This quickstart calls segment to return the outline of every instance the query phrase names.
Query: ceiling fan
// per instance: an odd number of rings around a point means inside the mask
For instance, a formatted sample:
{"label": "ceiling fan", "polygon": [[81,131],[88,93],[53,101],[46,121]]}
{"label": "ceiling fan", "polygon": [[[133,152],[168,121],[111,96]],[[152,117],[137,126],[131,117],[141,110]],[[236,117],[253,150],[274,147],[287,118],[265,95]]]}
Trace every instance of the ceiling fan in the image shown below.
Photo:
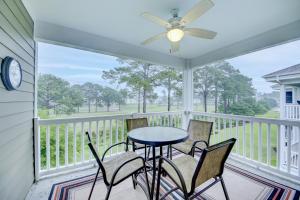
{"label": "ceiling fan", "polygon": [[185,16],[181,17],[178,16],[178,9],[171,9],[171,13],[173,17],[168,20],[167,21],[159,17],[153,15],[147,12],[140,14],[147,19],[153,22],[166,28],[166,32],[164,32],[149,38],[141,43],[142,45],[146,45],[159,39],[166,37],[170,42],[171,48],[169,53],[173,53],[179,51],[179,46],[180,42],[184,36],[184,35],[188,35],[201,38],[209,39],[213,39],[217,34],[216,32],[204,29],[196,28],[186,28],[185,26],[190,23],[194,21],[215,5],[211,0],[202,0],[192,8]]}

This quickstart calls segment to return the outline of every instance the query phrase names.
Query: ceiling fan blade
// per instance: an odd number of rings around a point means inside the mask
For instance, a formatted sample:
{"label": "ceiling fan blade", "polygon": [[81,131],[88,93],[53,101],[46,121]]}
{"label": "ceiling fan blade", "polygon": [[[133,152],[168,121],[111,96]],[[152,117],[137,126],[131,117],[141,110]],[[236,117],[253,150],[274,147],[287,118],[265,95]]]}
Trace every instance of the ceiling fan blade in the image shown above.
{"label": "ceiling fan blade", "polygon": [[208,39],[214,39],[217,34],[216,32],[208,30],[197,28],[185,28],[184,30],[186,34],[196,37]]}
{"label": "ceiling fan blade", "polygon": [[141,43],[142,45],[146,45],[155,41],[156,40],[160,39],[165,36],[166,36],[166,32],[162,32],[164,33],[161,33],[152,37],[149,38]]}
{"label": "ceiling fan blade", "polygon": [[170,42],[171,47],[170,52],[170,53],[174,53],[178,51],[179,51],[180,46],[180,42]]}
{"label": "ceiling fan blade", "polygon": [[186,24],[190,23],[198,18],[206,12],[215,5],[214,4],[211,0],[202,0],[197,4],[183,17],[181,21],[185,24]]}
{"label": "ceiling fan blade", "polygon": [[141,14],[142,16],[155,23],[164,27],[170,27],[170,23],[167,21],[159,17],[153,15],[147,12],[145,12]]}

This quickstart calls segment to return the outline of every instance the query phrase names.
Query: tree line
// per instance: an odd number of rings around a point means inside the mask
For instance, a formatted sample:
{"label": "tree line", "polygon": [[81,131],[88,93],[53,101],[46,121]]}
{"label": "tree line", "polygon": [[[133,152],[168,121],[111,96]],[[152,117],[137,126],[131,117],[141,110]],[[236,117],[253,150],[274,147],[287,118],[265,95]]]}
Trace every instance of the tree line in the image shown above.
{"label": "tree line", "polygon": [[95,105],[97,113],[99,107],[105,106],[107,111],[110,111],[110,107],[114,104],[120,106],[126,103],[126,99],[134,99],[137,103],[137,112],[147,112],[147,102],[154,102],[158,97],[154,90],[157,87],[161,87],[167,91],[167,110],[170,111],[172,103],[172,96],[175,100],[180,101],[182,93],[182,77],[181,72],[169,67],[163,67],[138,61],[122,59],[118,59],[121,66],[107,71],[103,71],[102,76],[98,78],[108,80],[111,84],[118,85],[124,89],[117,90],[111,87],[103,86],[91,82],[87,82],[81,85],[78,84],[72,85],[67,81],[63,79],[50,74],[43,74],[39,75],[38,86],[38,104],[40,108],[49,109],[53,109],[55,114],[60,113],[64,113],[69,114],[75,112],[79,112],[79,108],[85,103],[88,107],[88,112],[91,112],[91,105]]}
{"label": "tree line", "polygon": [[230,114],[247,115],[252,116],[258,114],[263,114],[272,108],[277,106],[276,100],[269,98],[263,98],[257,101],[255,97],[256,92],[252,85],[252,79],[242,74],[229,63],[224,61],[217,62],[207,65],[200,67],[195,70],[193,75],[194,81],[194,91],[196,95],[201,98],[204,107],[204,111],[207,112],[208,99],[213,99],[214,103],[214,112],[220,112]]}
{"label": "tree line", "polygon": [[88,108],[88,112],[91,112],[91,104],[95,105],[97,113],[99,107],[105,106],[107,111],[110,111],[110,107],[114,104],[120,105],[125,104],[125,100],[127,97],[127,90],[125,89],[116,90],[112,88],[103,86],[89,82],[87,82],[81,85],[78,84],[72,85],[67,81],[63,79],[50,74],[44,74],[39,76],[38,85],[38,104],[40,108],[47,109],[53,109],[55,114],[62,113],[70,114],[75,112],[79,112],[79,108],[85,103],[87,104]]}
{"label": "tree line", "polygon": [[[147,107],[148,103],[154,103],[158,97],[155,88],[160,87],[166,95],[167,111],[171,111],[171,106],[176,102],[181,102],[182,96],[182,72],[170,67],[160,66],[135,60],[125,59],[118,58],[118,62],[121,65],[110,70],[102,71],[102,75],[98,78],[106,80],[111,84],[123,89],[117,90],[113,88],[89,82],[80,85],[78,84],[72,85],[67,81],[53,75],[45,74],[39,76],[38,85],[38,104],[40,108],[53,109],[55,113],[68,113],[79,112],[79,108],[85,103],[88,107],[88,112],[91,112],[91,105],[95,105],[97,113],[99,107],[105,107],[108,112],[112,105],[118,105],[119,109],[121,105],[125,104],[128,99],[133,99],[137,104],[137,112],[147,112]],[[194,90],[195,98],[198,98],[202,102],[204,111],[208,112],[208,105],[210,101],[214,101],[214,111],[217,112],[247,115],[263,114],[273,107],[278,106],[274,99],[267,98],[263,98],[257,101],[255,97],[256,92],[252,85],[252,79],[242,74],[229,63],[224,61],[218,62],[203,66],[195,69],[193,74]]]}

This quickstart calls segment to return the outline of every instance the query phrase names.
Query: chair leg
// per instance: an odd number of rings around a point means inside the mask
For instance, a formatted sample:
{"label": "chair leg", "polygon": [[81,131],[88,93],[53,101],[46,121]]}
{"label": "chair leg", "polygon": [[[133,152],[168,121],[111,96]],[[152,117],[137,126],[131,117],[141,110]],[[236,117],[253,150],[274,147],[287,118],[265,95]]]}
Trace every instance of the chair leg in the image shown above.
{"label": "chair leg", "polygon": [[158,170],[157,186],[156,189],[156,198],[154,199],[159,200],[159,195],[160,185],[161,175],[161,171],[162,159],[159,159]]}
{"label": "chair leg", "polygon": [[[147,171],[145,163],[144,164],[144,170],[146,182],[148,194],[149,199],[148,197],[149,200],[150,198],[150,194],[151,196],[150,191],[149,183]],[[149,150],[150,152],[150,149]]]}
{"label": "chair leg", "polygon": [[170,145],[168,145],[167,148],[167,158],[169,158],[170,152]]}
{"label": "chair leg", "polygon": [[136,189],[136,185],[134,177],[136,175],[132,174],[132,180],[134,191]]}
{"label": "chair leg", "polygon": [[151,146],[148,147],[148,153],[146,161],[147,160],[151,157],[150,156]]}
{"label": "chair leg", "polygon": [[173,153],[172,149],[172,145],[169,146],[170,150],[169,149],[170,153],[170,160],[172,160],[172,151]]}
{"label": "chair leg", "polygon": [[146,161],[147,157],[147,146],[145,145],[144,158]]}
{"label": "chair leg", "polygon": [[100,170],[100,167],[99,167],[96,174],[92,187],[89,195],[88,200],[92,199],[91,198],[94,187],[97,180],[98,175]]}
{"label": "chair leg", "polygon": [[230,198],[229,198],[227,190],[224,182],[223,177],[221,177],[221,181],[220,179],[222,186],[225,196],[226,200],[230,200]]}
{"label": "chair leg", "polygon": [[111,183],[108,188],[108,190],[106,194],[105,200],[108,200],[110,195],[113,184]]}

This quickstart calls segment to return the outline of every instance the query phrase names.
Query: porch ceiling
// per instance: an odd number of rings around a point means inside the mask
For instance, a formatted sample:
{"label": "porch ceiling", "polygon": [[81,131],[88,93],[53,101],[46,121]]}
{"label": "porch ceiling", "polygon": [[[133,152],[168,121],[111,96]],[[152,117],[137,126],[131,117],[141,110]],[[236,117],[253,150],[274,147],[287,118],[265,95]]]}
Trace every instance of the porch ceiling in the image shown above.
{"label": "porch ceiling", "polygon": [[[188,27],[199,27],[209,29],[218,32],[217,37],[213,40],[196,39],[188,36],[182,40],[180,52],[170,55],[168,41],[164,39],[153,43],[147,46],[141,46],[141,42],[149,37],[164,31],[163,28],[146,20],[139,15],[146,11],[166,19],[170,18],[170,9],[179,7],[181,17],[199,1],[189,0],[185,1],[179,0],[150,1],[144,0],[112,0],[108,1],[92,0],[88,1],[58,0],[22,0],[36,23],[35,34],[36,38],[67,44],[88,49],[92,49],[114,54],[143,59],[167,65],[182,66],[188,64],[194,66],[211,62],[217,60],[232,57],[270,46],[300,37],[300,0],[280,0],[276,1],[270,0],[226,0],[213,0],[215,6]],[[110,43],[114,43],[110,49]],[[119,50],[112,49],[117,47]],[[57,31],[49,31],[54,29]]]}

